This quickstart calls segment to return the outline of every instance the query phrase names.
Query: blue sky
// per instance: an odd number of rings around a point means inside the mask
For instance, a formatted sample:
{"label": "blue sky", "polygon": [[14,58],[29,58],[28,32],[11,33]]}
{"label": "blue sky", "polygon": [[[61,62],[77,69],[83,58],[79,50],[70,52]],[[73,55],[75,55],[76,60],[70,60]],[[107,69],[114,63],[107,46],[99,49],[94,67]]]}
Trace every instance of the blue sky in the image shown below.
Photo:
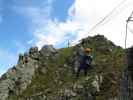
{"label": "blue sky", "polygon": [[[28,49],[32,46],[35,46],[36,44],[35,42],[37,41],[32,32],[36,31],[37,28],[34,27],[40,27],[40,20],[44,20],[43,23],[44,25],[46,18],[52,20],[56,19],[60,21],[65,21],[65,20],[68,15],[68,10],[72,5],[74,1],[74,0],[31,0],[0,0],[0,43],[1,43],[0,48],[0,74],[4,72],[9,68],[13,66],[13,65],[17,63],[18,55],[20,53],[22,53],[29,50]],[[61,45],[58,45],[59,47],[64,45],[62,42]],[[32,16],[33,18],[35,15],[35,19],[32,20]],[[28,15],[28,13],[31,13],[31,15]],[[29,12],[27,11],[26,13],[26,10],[29,10]],[[36,20],[35,22],[33,21]]]}
{"label": "blue sky", "polygon": [[[55,46],[57,48],[66,47],[67,45],[67,41],[70,40],[72,45],[79,42],[79,40],[88,36],[88,35],[92,36],[97,34],[101,34],[106,36],[109,40],[111,40],[116,44],[122,46],[124,46],[125,21],[132,11],[133,5],[133,1],[131,0],[126,0],[121,6],[117,7],[115,11],[100,25],[97,27],[92,31],[91,28],[98,22],[102,19],[118,5],[124,0],[0,0],[0,75],[7,71],[7,69],[8,69],[17,63],[17,61],[19,53],[23,53],[27,51],[32,46],[38,46],[39,50],[43,45],[47,44],[51,44]],[[128,38],[128,46],[131,46],[133,41],[132,34],[129,33]]]}

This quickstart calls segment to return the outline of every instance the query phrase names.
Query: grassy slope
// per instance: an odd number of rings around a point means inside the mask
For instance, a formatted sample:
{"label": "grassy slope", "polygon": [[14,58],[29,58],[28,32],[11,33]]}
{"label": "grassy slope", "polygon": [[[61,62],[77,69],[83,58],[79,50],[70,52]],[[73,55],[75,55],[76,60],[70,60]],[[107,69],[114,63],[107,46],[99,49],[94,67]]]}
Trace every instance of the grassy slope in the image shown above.
{"label": "grassy slope", "polygon": [[[58,57],[56,62],[52,61],[52,57],[44,61],[46,62],[47,62],[47,66],[45,66],[45,67],[47,71],[45,74],[40,71],[42,69],[38,69],[36,72],[36,74],[33,78],[32,82],[28,88],[20,95],[16,98],[27,97],[28,97],[41,92],[45,94],[49,97],[50,100],[53,100],[58,94],[60,95],[61,93],[56,94],[62,89],[72,89],[73,85],[76,84],[81,84],[86,87],[87,84],[90,90],[89,84],[91,80],[91,78],[93,79],[94,74],[99,74],[103,75],[103,82],[100,89],[101,91],[102,92],[98,93],[97,100],[107,100],[107,98],[112,97],[114,97],[118,95],[119,85],[124,62],[123,60],[124,56],[124,51],[122,48],[118,47],[113,48],[112,51],[113,52],[106,50],[100,49],[101,47],[107,49],[105,48],[110,48],[111,45],[112,47],[112,43],[110,42],[108,43],[103,41],[99,41],[95,36],[94,38],[91,38],[86,44],[85,42],[85,47],[92,47],[93,49],[92,55],[94,56],[94,60],[95,66],[89,74],[91,77],[88,81],[84,81],[86,77],[82,76],[77,80],[75,80],[75,76],[72,74],[71,69],[70,67],[63,67],[63,66],[66,61],[66,59],[69,59],[72,55],[74,51],[76,48],[74,47],[61,49],[59,57]],[[84,96],[83,98],[82,95],[80,95],[76,97],[72,100],[84,100]],[[44,60],[40,60],[40,62],[39,63],[41,67],[43,66]]]}

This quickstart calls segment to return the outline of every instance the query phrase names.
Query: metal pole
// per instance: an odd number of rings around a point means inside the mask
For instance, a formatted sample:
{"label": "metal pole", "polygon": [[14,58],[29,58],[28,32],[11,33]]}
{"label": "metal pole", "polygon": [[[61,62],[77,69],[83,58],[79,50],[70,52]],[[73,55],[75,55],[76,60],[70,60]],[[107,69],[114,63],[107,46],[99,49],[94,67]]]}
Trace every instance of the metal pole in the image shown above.
{"label": "metal pole", "polygon": [[125,48],[126,50],[127,40],[127,33],[128,29],[127,31],[128,25],[128,21],[127,19],[126,25],[126,29],[125,40]]}
{"label": "metal pole", "polygon": [[126,28],[125,41],[125,50],[127,47],[126,48],[127,43],[127,37],[128,27],[128,23],[129,21],[133,21],[133,20],[131,20],[133,13],[133,11],[130,16],[128,18],[126,22]]}

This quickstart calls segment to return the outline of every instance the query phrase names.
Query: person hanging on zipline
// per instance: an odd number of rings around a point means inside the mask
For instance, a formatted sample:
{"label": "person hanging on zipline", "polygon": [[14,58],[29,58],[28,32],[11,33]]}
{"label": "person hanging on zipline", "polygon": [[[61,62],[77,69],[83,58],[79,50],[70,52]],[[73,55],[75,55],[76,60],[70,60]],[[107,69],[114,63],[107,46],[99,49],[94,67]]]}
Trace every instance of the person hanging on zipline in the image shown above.
{"label": "person hanging on zipline", "polygon": [[90,69],[91,68],[92,58],[91,54],[90,54],[92,50],[91,48],[87,48],[84,50],[84,54],[80,56],[80,65],[77,71],[76,77],[79,77],[80,71],[83,70],[84,71],[84,75],[87,76],[88,69]]}

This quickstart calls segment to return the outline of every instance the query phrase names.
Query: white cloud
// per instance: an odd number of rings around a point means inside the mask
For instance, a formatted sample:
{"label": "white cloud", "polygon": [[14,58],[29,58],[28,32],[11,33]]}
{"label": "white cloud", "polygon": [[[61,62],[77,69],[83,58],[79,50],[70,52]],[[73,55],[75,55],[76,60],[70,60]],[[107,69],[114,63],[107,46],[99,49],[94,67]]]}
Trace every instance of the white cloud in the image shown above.
{"label": "white cloud", "polygon": [[[52,7],[53,0],[50,0],[50,1],[47,6],[45,5],[44,9],[37,7],[27,7],[20,10],[24,13],[22,14],[28,17],[30,21],[31,19],[32,25],[31,31],[33,32],[35,43],[39,48],[46,44],[50,44],[57,45],[63,43],[68,40],[73,36],[74,36],[73,41],[73,43],[76,43],[81,39],[88,36],[89,35],[101,34],[105,35],[108,39],[112,40],[116,44],[124,47],[124,42],[125,26],[125,22],[127,18],[130,14],[132,10],[133,3],[132,0],[123,1],[124,0],[75,0],[74,4],[68,9],[68,16],[65,22],[61,22],[55,18],[55,20],[52,20],[50,15]],[[115,12],[111,13],[111,16],[110,16],[100,25],[90,32],[91,28],[98,22],[111,12],[115,7]],[[130,40],[130,42],[128,42],[128,46],[131,46],[131,42],[133,39],[128,36],[128,40]],[[120,4],[122,2],[123,2],[123,4],[116,8],[116,6]],[[89,34],[92,33],[94,34]]]}
{"label": "white cloud", "polygon": [[[61,42],[65,42],[63,41],[65,37],[64,36],[68,33],[74,34],[76,38],[73,42],[74,43],[83,38],[91,34],[88,33],[94,25],[106,16],[110,12],[115,8],[115,11],[100,25],[94,30],[92,31],[93,35],[97,34],[101,34],[105,35],[108,39],[112,40],[116,44],[124,47],[125,25],[126,20],[127,18],[130,14],[132,10],[133,2],[130,0],[125,1],[121,0],[109,0],[111,1],[103,0],[80,0],[75,0],[75,2],[72,6],[68,11],[69,16],[68,17],[65,22],[58,22],[52,21],[46,26],[49,31],[48,33],[50,38],[47,38],[47,36],[46,37],[47,39],[45,40],[51,41],[51,37],[55,37],[52,40],[58,40],[58,42],[56,41],[51,42],[52,44]],[[133,39],[129,36],[128,35],[128,40],[127,45],[130,46],[132,45]],[[43,33],[45,35],[45,31],[42,31]],[[119,7],[115,7],[118,5],[120,5]],[[120,3],[123,3],[121,6]],[[56,36],[53,35],[56,34]],[[41,27],[44,28],[46,27]],[[61,35],[62,34],[64,35]],[[71,38],[71,35],[70,36]],[[58,38],[59,37],[61,38]]]}
{"label": "white cloud", "polygon": [[[125,27],[125,23],[127,18],[130,14],[132,10],[133,3],[132,0],[123,1],[123,0],[89,0],[76,0],[73,6],[75,6],[76,7],[72,7],[76,10],[76,13],[73,19],[74,20],[78,21],[84,25],[83,30],[84,31],[78,32],[77,36],[77,40],[81,39],[81,37],[91,35],[100,34],[104,34],[108,39],[112,40],[116,44],[124,47],[124,41]],[[115,12],[111,13],[111,16],[110,16],[100,25],[94,30],[90,32],[91,28],[98,22],[106,16],[110,12],[113,10],[114,7],[115,9],[116,7]],[[120,6],[116,8],[117,7],[116,6],[121,3],[119,2],[123,2],[124,3]],[[133,41],[129,43],[131,44],[127,46],[131,46]],[[130,37],[130,40],[133,40],[133,38]],[[91,33],[88,33],[89,32]],[[94,34],[91,34],[92,33]]]}
{"label": "white cloud", "polygon": [[[122,6],[114,12],[111,16],[106,19],[108,20],[104,20],[106,21],[102,23],[99,28],[97,28],[93,31],[94,35],[95,33],[99,33],[104,35],[109,39],[113,41],[114,43],[123,47],[125,46],[124,42],[125,42],[124,38],[125,38],[126,21],[132,11],[133,2],[130,0],[126,0],[128,1],[124,3],[126,4]],[[130,44],[128,41],[127,45],[128,47],[132,45],[133,45],[133,37],[129,37],[128,40],[129,41],[130,39]],[[132,39],[132,43],[131,41]]]}

